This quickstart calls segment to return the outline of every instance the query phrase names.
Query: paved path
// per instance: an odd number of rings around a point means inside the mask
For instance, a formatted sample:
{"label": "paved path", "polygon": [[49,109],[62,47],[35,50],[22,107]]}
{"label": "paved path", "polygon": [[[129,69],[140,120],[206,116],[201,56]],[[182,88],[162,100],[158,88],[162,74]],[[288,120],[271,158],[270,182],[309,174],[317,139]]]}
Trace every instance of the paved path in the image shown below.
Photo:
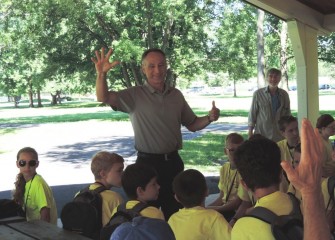
{"label": "paved path", "polygon": [[[90,161],[92,156],[99,151],[104,150],[116,152],[123,156],[126,161],[134,161],[136,153],[134,149],[133,132],[129,122],[118,122],[96,121],[92,120],[83,122],[48,124],[37,124],[26,128],[18,134],[1,137],[0,142],[1,149],[7,149],[6,153],[0,155],[0,160],[2,165],[0,169],[0,191],[12,189],[15,178],[18,171],[14,162],[16,158],[16,153],[18,149],[27,146],[32,146],[38,151],[40,160],[38,171],[46,180],[52,186],[57,185],[76,184],[89,182],[93,181],[93,176],[90,170]],[[218,131],[238,131],[245,130],[245,125],[240,125],[220,123],[213,123],[203,130],[195,133],[192,133],[186,130],[182,129],[184,141],[198,136],[205,132]]]}
{"label": "paved path", "polygon": [[[40,164],[37,171],[44,177],[50,186],[52,186],[59,211],[66,202],[70,201],[76,192],[88,183],[94,181],[93,176],[90,170],[90,161],[92,156],[98,151],[104,150],[116,152],[123,156],[128,164],[136,159],[136,153],[134,149],[133,133],[130,122],[113,122],[92,120],[83,122],[48,124],[36,124],[27,126],[17,134],[9,135],[0,138],[0,146],[7,151],[0,155],[1,168],[0,169],[0,198],[11,198],[10,190],[13,189],[13,183],[18,170],[15,165],[16,153],[18,149],[27,146],[32,146],[39,152]],[[190,132],[183,128],[182,131],[184,140],[191,139],[207,132],[217,132],[240,131],[246,130],[246,124],[214,123],[203,130],[195,133]],[[218,182],[214,180],[211,191],[214,193]]]}

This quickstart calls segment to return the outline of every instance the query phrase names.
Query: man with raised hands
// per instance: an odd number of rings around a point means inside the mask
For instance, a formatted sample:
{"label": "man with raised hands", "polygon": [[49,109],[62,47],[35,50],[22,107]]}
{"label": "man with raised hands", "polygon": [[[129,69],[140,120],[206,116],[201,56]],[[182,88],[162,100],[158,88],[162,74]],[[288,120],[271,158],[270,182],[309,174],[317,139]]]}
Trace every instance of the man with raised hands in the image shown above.
{"label": "man with raised hands", "polygon": [[184,169],[184,164],[178,152],[182,147],[182,140],[181,127],[182,125],[192,132],[203,129],[212,122],[218,120],[221,111],[216,106],[213,100],[212,107],[207,116],[197,117],[186,101],[182,93],[177,89],[165,83],[167,71],[167,62],[165,54],[162,50],[154,48],[146,50],[142,56],[142,71],[146,78],[146,82],[141,86],[137,86],[118,91],[108,91],[106,78],[108,71],[118,65],[119,61],[109,61],[113,50],[109,49],[106,56],[102,47],[100,54],[99,51],[95,51],[96,58],[92,58],[97,72],[96,85],[96,90],[97,100],[108,104],[115,110],[128,113],[133,127],[135,139],[135,148],[138,152],[137,161],[148,164],[154,167],[158,174],[158,182],[161,187],[158,199],[153,205],[157,207],[161,207],[167,221],[174,212],[183,207],[175,200],[172,188],[172,182],[175,176]]}

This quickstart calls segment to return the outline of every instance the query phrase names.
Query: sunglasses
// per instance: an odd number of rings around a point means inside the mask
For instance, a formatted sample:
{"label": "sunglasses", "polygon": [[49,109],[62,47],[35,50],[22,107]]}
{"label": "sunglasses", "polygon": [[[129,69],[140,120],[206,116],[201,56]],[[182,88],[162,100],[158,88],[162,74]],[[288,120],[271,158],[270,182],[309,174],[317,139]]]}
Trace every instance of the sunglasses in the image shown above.
{"label": "sunglasses", "polygon": [[26,166],[26,165],[28,161],[28,165],[31,167],[37,166],[36,165],[38,161],[36,160],[27,161],[25,160],[19,160],[18,163],[20,167],[22,167]]}

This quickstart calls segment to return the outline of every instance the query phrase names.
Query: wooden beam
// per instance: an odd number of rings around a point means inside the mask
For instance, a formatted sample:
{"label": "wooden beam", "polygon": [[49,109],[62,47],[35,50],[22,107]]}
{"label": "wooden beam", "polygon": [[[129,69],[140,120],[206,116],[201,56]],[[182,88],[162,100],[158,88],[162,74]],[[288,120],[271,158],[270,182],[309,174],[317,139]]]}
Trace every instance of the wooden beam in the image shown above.
{"label": "wooden beam", "polygon": [[335,17],[331,15],[325,15],[297,1],[293,0],[243,0],[246,2],[251,4],[284,20],[284,21],[295,20],[300,22],[312,28],[317,29],[319,35],[327,35],[334,31],[335,31],[335,26],[334,21]]}

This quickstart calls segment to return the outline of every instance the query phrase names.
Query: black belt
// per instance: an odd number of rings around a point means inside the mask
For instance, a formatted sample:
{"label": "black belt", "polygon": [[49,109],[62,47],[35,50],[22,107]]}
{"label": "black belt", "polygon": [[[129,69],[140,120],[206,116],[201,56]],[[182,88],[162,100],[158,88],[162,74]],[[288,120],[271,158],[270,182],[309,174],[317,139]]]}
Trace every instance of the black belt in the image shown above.
{"label": "black belt", "polygon": [[162,154],[150,153],[141,152],[139,150],[137,155],[140,157],[147,158],[152,158],[163,159],[167,161],[168,160],[178,155],[178,151],[177,150],[169,153]]}

